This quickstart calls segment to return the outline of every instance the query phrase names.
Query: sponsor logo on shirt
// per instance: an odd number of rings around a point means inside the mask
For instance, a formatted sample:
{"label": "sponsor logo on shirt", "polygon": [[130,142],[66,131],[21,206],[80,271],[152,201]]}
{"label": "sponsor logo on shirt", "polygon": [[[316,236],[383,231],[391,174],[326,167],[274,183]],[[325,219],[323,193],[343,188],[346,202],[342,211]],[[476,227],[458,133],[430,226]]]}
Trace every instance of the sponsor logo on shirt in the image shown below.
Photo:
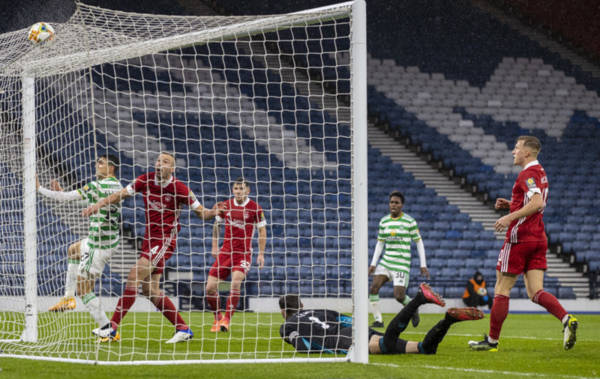
{"label": "sponsor logo on shirt", "polygon": [[149,208],[150,208],[157,211],[162,211],[164,207],[164,205],[160,202],[158,201],[148,200],[148,204]]}
{"label": "sponsor logo on shirt", "polygon": [[245,229],[245,223],[242,221],[230,219],[230,225],[237,228],[244,229]]}

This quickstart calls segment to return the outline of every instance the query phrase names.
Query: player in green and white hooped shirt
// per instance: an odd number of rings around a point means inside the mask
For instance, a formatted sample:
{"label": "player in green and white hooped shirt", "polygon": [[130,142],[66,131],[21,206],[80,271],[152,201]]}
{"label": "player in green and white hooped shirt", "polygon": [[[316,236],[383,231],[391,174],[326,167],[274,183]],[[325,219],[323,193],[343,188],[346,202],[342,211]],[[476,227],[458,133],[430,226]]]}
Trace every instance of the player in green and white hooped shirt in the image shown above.
{"label": "player in green and white hooped shirt", "polygon": [[[415,219],[402,211],[404,200],[403,193],[394,190],[389,196],[389,204],[390,214],[382,218],[379,224],[378,239],[374,254],[369,269],[369,275],[374,275],[369,298],[375,320],[371,327],[384,327],[381,311],[379,309],[379,291],[382,285],[389,280],[393,281],[395,299],[406,306],[411,299],[406,294],[406,289],[408,285],[411,261],[411,241],[415,241],[418,251],[422,275],[429,279],[430,274],[426,266],[425,249]],[[417,326],[420,320],[419,316],[416,311],[411,319],[413,326]],[[384,252],[382,259],[379,261],[382,252]]]}
{"label": "player in green and white hooped shirt", "polygon": [[[67,271],[64,297],[56,304],[48,309],[51,311],[63,311],[75,309],[76,305],[75,296],[75,290],[94,319],[100,325],[104,325],[109,322],[99,300],[93,292],[95,280],[100,277],[106,264],[120,241],[120,206],[116,204],[109,209],[91,216],[88,237],[69,246],[68,251],[68,267]],[[119,164],[118,157],[111,155],[99,157],[96,163],[96,172],[97,180],[91,182],[79,189],[65,193],[56,180],[52,180],[50,184],[51,189],[42,188],[37,182],[38,192],[42,195],[60,201],[86,200],[88,204],[93,204],[115,192],[119,192],[123,187],[115,177],[115,172]]]}

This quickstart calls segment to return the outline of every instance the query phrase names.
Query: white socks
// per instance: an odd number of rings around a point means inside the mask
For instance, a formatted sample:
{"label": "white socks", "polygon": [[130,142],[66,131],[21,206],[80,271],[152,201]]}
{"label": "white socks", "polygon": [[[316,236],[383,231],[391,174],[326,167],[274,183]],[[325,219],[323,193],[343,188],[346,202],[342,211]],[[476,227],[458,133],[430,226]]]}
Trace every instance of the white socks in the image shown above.
{"label": "white socks", "polygon": [[65,291],[65,297],[74,297],[76,291],[79,262],[79,260],[69,259],[68,267],[66,276]]}
{"label": "white socks", "polygon": [[82,297],[82,301],[88,311],[93,318],[100,327],[110,323],[108,318],[103,310],[99,299],[95,295],[94,293],[88,293]]}
{"label": "white socks", "polygon": [[372,311],[375,321],[379,322],[383,321],[381,312],[378,305],[379,301],[379,295],[369,295],[369,299],[372,309]]}

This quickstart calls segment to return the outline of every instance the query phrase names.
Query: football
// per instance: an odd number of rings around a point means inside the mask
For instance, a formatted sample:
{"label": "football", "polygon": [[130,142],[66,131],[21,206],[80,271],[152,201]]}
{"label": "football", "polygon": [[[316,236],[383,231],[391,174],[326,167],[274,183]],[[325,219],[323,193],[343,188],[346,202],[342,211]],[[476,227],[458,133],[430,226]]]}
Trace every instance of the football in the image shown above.
{"label": "football", "polygon": [[39,22],[30,27],[28,35],[28,40],[36,44],[45,42],[50,41],[54,38],[55,34],[54,28],[49,24],[45,22]]}
{"label": "football", "polygon": [[480,296],[483,296],[487,295],[487,290],[484,288],[479,288],[478,291],[477,291]]}

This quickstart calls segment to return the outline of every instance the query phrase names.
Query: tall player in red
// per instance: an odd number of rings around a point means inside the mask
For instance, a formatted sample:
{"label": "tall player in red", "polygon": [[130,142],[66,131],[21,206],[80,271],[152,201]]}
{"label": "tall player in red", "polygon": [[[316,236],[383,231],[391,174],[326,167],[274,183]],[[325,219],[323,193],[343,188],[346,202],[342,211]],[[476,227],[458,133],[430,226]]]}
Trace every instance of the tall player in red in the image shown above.
{"label": "tall player in red", "polygon": [[504,244],[500,252],[497,264],[497,277],[494,302],[491,310],[489,336],[485,336],[483,341],[468,341],[473,350],[497,351],[501,327],[508,314],[510,292],[520,274],[523,274],[528,295],[531,300],[543,307],[563,323],[563,346],[567,351],[575,345],[578,321],[566,312],[555,296],[543,290],[544,272],[547,268],[546,256],[547,242],[543,221],[543,213],[548,197],[548,181],[545,171],[536,158],[541,150],[541,142],[534,136],[520,136],[513,150],[514,164],[522,167],[512,191],[512,200],[497,198],[495,205],[495,209],[509,209],[510,213],[498,219],[495,224],[496,231],[501,231],[508,227]]}
{"label": "tall player in red", "polygon": [[[210,270],[206,286],[206,299],[209,305],[214,311],[215,318],[211,330],[212,332],[229,331],[231,319],[239,301],[241,285],[250,269],[252,261],[252,250],[251,246],[255,225],[258,229],[258,243],[259,251],[257,259],[259,269],[264,266],[264,255],[266,244],[266,221],[261,207],[248,197],[250,190],[249,184],[242,178],[238,178],[234,183],[232,189],[234,197],[220,204],[219,209],[213,229],[212,248],[212,254],[215,260]],[[219,280],[225,280],[231,273],[231,284],[230,293],[227,300],[225,316],[220,311],[218,287]],[[222,248],[218,248],[220,225],[225,222],[225,232]]]}
{"label": "tall player in red", "polygon": [[139,193],[143,194],[145,206],[146,229],[140,257],[129,273],[123,295],[118,302],[110,323],[93,331],[103,342],[116,341],[121,339],[117,329],[121,321],[135,302],[140,282],[143,293],[163,314],[176,328],[175,335],[165,343],[175,343],[190,340],[194,335],[171,301],[160,289],[160,281],[166,261],[171,257],[176,246],[177,234],[181,227],[178,221],[182,206],[187,205],[202,219],[207,220],[215,217],[216,209],[207,210],[203,207],[189,188],[173,176],[175,169],[175,160],[172,154],[160,153],[155,165],[155,171],[143,174],[121,191],[113,194],[83,211],[86,216],[97,212],[103,207]]}

